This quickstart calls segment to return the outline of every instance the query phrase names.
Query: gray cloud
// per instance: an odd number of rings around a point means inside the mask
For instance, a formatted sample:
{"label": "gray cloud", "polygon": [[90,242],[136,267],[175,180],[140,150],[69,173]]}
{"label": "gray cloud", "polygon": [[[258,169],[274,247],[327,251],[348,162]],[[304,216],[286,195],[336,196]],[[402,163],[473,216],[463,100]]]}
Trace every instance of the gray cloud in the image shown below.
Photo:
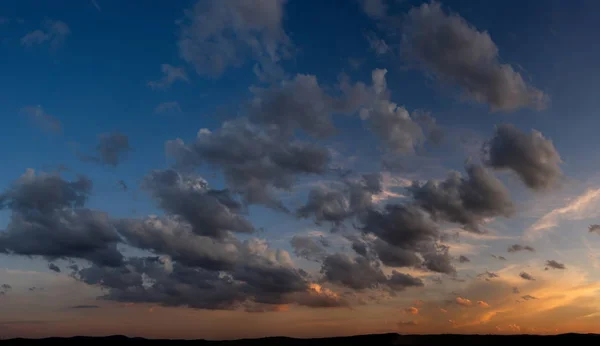
{"label": "gray cloud", "polygon": [[504,124],[496,126],[494,137],[486,144],[485,149],[487,152],[486,164],[496,169],[509,169],[515,172],[524,183],[530,188],[537,190],[542,190],[555,186],[559,181],[562,176],[562,172],[559,166],[562,162],[559,154],[554,147],[553,143],[539,132],[534,130],[529,134],[524,133],[513,125],[509,124]]}
{"label": "gray cloud", "polygon": [[387,5],[384,0],[358,0],[364,12],[370,17],[375,19],[379,19],[385,16],[387,11]]}
{"label": "gray cloud", "polygon": [[142,186],[147,189],[158,202],[160,207],[167,212],[188,222],[192,228],[192,232],[201,235],[217,238],[224,238],[228,231],[244,233],[254,233],[254,227],[239,214],[243,211],[242,206],[227,190],[217,190],[209,189],[207,183],[204,179],[193,175],[181,174],[173,170],[155,170],[145,177]]}
{"label": "gray cloud", "polygon": [[487,271],[486,272],[479,274],[478,273],[478,277],[485,277],[487,279],[491,279],[500,277],[499,276],[499,275],[493,272]]}
{"label": "gray cloud", "polygon": [[538,298],[535,297],[530,295],[524,295],[526,296],[522,296],[521,298],[526,301],[530,300],[534,300]]}
{"label": "gray cloud", "polygon": [[470,259],[467,257],[463,255],[460,255],[458,261],[461,263],[466,263],[470,262]]}
{"label": "gray cloud", "polygon": [[199,1],[189,10],[185,11],[185,17],[181,24],[181,30],[178,44],[180,56],[194,67],[197,73],[202,75],[219,76],[228,68],[242,65],[246,59],[251,58],[258,63],[257,69],[263,70],[259,74],[282,74],[276,63],[291,55],[292,44],[282,28],[283,8],[286,0],[270,0],[257,2],[250,0],[230,1]]}
{"label": "gray cloud", "polygon": [[526,251],[535,252],[535,250],[533,247],[529,246],[524,246],[519,244],[515,244],[510,246],[509,246],[507,250],[510,253],[518,252],[522,251]]}
{"label": "gray cloud", "polygon": [[40,106],[28,106],[21,109],[21,112],[27,116],[34,124],[43,130],[52,133],[58,134],[62,133],[63,129],[62,123],[55,117],[45,112],[45,110]]}
{"label": "gray cloud", "polygon": [[124,134],[116,132],[111,133],[103,133],[98,136],[99,142],[95,150],[96,151],[95,155],[80,154],[80,158],[84,161],[94,162],[115,167],[125,159],[125,155],[132,149],[129,144],[129,137]]}
{"label": "gray cloud", "polygon": [[327,252],[326,250],[320,242],[315,240],[312,237],[296,235],[291,239],[290,243],[293,249],[295,255],[309,260],[318,261],[322,260],[326,256]]}
{"label": "gray cloud", "polygon": [[596,233],[600,234],[600,225],[596,224],[593,224],[589,226],[588,229],[590,233],[596,232]]}
{"label": "gray cloud", "polygon": [[528,273],[526,272],[522,272],[518,275],[522,278],[526,280],[534,281],[536,279]]}
{"label": "gray cloud", "polygon": [[163,77],[156,81],[150,81],[146,84],[151,88],[154,89],[165,89],[169,87],[177,81],[188,82],[189,84],[189,79],[183,67],[177,67],[167,64],[161,64],[161,70]]}
{"label": "gray cloud", "polygon": [[48,263],[48,268],[53,271],[59,273],[61,272],[61,270],[56,264],[52,263]]}
{"label": "gray cloud", "polygon": [[117,183],[119,187],[120,188],[124,191],[127,191],[128,189],[128,187],[124,180],[119,180]]}
{"label": "gray cloud", "polygon": [[499,216],[510,217],[514,211],[514,206],[510,198],[508,191],[501,182],[487,170],[480,166],[471,164],[466,167],[467,177],[463,178],[458,172],[453,172],[443,182],[428,181],[424,184],[415,183],[409,189],[416,203],[425,210],[431,213],[434,218],[461,224],[469,231],[480,232],[480,224],[487,218]]}
{"label": "gray cloud", "polygon": [[556,269],[566,269],[565,265],[554,260],[547,260],[545,265],[549,268]]}
{"label": "gray cloud", "polygon": [[111,224],[108,216],[104,213],[83,208],[85,201],[91,190],[92,184],[87,178],[81,177],[69,183],[56,175],[42,174],[36,175],[33,170],[29,170],[6,191],[0,195],[0,207],[11,210],[11,218],[5,232],[0,233],[0,252],[28,256],[41,256],[51,260],[62,258],[79,258],[103,265],[120,265],[122,256],[115,246],[120,239]]}
{"label": "gray cloud", "polygon": [[369,260],[363,257],[357,257],[353,258],[345,254],[339,253],[327,256],[323,262],[321,271],[328,282],[334,283],[354,289],[359,290],[387,287],[395,291],[403,290],[408,287],[419,287],[424,285],[421,280],[412,276],[394,271],[390,277],[386,276],[378,266]]}
{"label": "gray cloud", "polygon": [[511,65],[501,63],[498,48],[486,31],[479,31],[457,14],[446,14],[438,2],[430,2],[411,9],[405,18],[402,30],[403,36],[402,51],[409,60],[417,62],[421,68],[431,73],[441,82],[455,85],[461,88],[467,98],[477,102],[489,104],[492,111],[512,111],[525,107],[540,110],[547,106],[549,99],[543,92],[528,84],[519,73],[515,71]]}
{"label": "gray cloud", "polygon": [[297,141],[290,142],[288,138],[283,137],[278,133],[270,133],[242,118],[233,121],[225,122],[219,130],[211,133],[201,133],[195,142],[186,145],[181,139],[168,141],[166,145],[167,153],[176,159],[178,166],[196,166],[204,164],[222,169],[227,184],[233,192],[242,194],[247,203],[266,205],[273,208],[283,210],[287,209],[273,195],[273,189],[279,189],[290,190],[298,175],[309,174],[321,174],[325,172],[330,159],[330,154],[326,149],[313,144]]}

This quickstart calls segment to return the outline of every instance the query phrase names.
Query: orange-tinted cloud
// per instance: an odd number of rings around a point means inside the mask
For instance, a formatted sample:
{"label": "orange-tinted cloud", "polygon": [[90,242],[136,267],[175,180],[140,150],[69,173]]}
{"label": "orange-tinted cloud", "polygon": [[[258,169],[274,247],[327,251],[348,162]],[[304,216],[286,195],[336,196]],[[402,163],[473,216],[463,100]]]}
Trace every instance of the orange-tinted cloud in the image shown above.
{"label": "orange-tinted cloud", "polygon": [[410,307],[404,310],[406,311],[406,312],[410,314],[416,315],[419,314],[419,309],[415,307]]}
{"label": "orange-tinted cloud", "polygon": [[477,305],[484,308],[489,308],[490,306],[489,304],[484,301],[477,301]]}
{"label": "orange-tinted cloud", "polygon": [[460,297],[456,297],[455,302],[456,300],[456,303],[462,306],[471,306],[472,304],[472,302],[468,299]]}

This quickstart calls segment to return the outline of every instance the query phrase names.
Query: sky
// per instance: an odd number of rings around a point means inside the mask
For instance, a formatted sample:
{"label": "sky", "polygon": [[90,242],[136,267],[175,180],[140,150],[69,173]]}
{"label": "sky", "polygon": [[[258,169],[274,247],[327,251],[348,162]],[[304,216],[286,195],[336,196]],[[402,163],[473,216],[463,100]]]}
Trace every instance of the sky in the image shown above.
{"label": "sky", "polygon": [[95,0],[63,3],[25,0],[0,3],[0,73],[4,87],[0,97],[3,168],[0,172],[0,338],[119,334],[152,338],[225,339],[271,336],[315,337],[372,333],[600,333],[600,162],[596,157],[599,100],[593,87],[600,82],[600,49],[593,43],[600,26],[594,15],[600,5],[594,1],[486,1],[333,0],[137,1]]}

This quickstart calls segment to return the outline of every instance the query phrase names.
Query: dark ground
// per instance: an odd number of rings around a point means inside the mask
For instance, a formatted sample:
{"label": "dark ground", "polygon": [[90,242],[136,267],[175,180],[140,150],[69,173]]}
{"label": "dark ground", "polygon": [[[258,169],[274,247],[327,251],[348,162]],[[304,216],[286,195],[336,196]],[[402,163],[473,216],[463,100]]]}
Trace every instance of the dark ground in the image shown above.
{"label": "dark ground", "polygon": [[44,345],[57,344],[63,346],[76,345],[80,346],[121,344],[132,345],[188,345],[211,346],[289,346],[320,345],[326,346],[333,345],[354,345],[367,346],[390,345],[458,345],[462,346],[475,345],[497,345],[508,346],[527,343],[531,345],[543,342],[550,342],[557,345],[600,345],[600,334],[564,334],[553,336],[519,335],[510,336],[490,335],[413,335],[381,334],[375,335],[314,339],[299,339],[280,337],[226,341],[184,340],[153,340],[138,338],[129,338],[122,336],[96,337],[51,338],[43,339],[13,339],[0,341],[0,345]]}

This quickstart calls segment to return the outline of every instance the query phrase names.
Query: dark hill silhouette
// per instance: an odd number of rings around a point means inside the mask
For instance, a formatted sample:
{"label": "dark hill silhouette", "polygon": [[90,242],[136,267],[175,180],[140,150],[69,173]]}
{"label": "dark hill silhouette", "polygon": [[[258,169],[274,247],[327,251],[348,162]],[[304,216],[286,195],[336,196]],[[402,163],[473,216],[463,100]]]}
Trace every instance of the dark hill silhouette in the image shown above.
{"label": "dark hill silhouette", "polygon": [[504,346],[519,343],[558,342],[561,346],[570,343],[575,343],[579,346],[586,345],[597,345],[600,341],[600,335],[594,334],[576,334],[572,333],[550,336],[526,335],[459,335],[453,334],[443,335],[402,335],[391,333],[389,334],[365,335],[344,337],[301,339],[285,337],[272,337],[256,339],[246,339],[222,341],[192,340],[159,340],[139,338],[131,338],[123,336],[91,337],[86,337],[29,339],[18,338],[0,341],[0,345],[46,345],[57,344],[62,346],[77,345],[113,345],[125,343],[127,345],[176,345],[221,346],[310,346],[317,345],[321,346],[364,345],[382,346],[389,345],[458,345],[462,346],[475,345],[500,345]]}

